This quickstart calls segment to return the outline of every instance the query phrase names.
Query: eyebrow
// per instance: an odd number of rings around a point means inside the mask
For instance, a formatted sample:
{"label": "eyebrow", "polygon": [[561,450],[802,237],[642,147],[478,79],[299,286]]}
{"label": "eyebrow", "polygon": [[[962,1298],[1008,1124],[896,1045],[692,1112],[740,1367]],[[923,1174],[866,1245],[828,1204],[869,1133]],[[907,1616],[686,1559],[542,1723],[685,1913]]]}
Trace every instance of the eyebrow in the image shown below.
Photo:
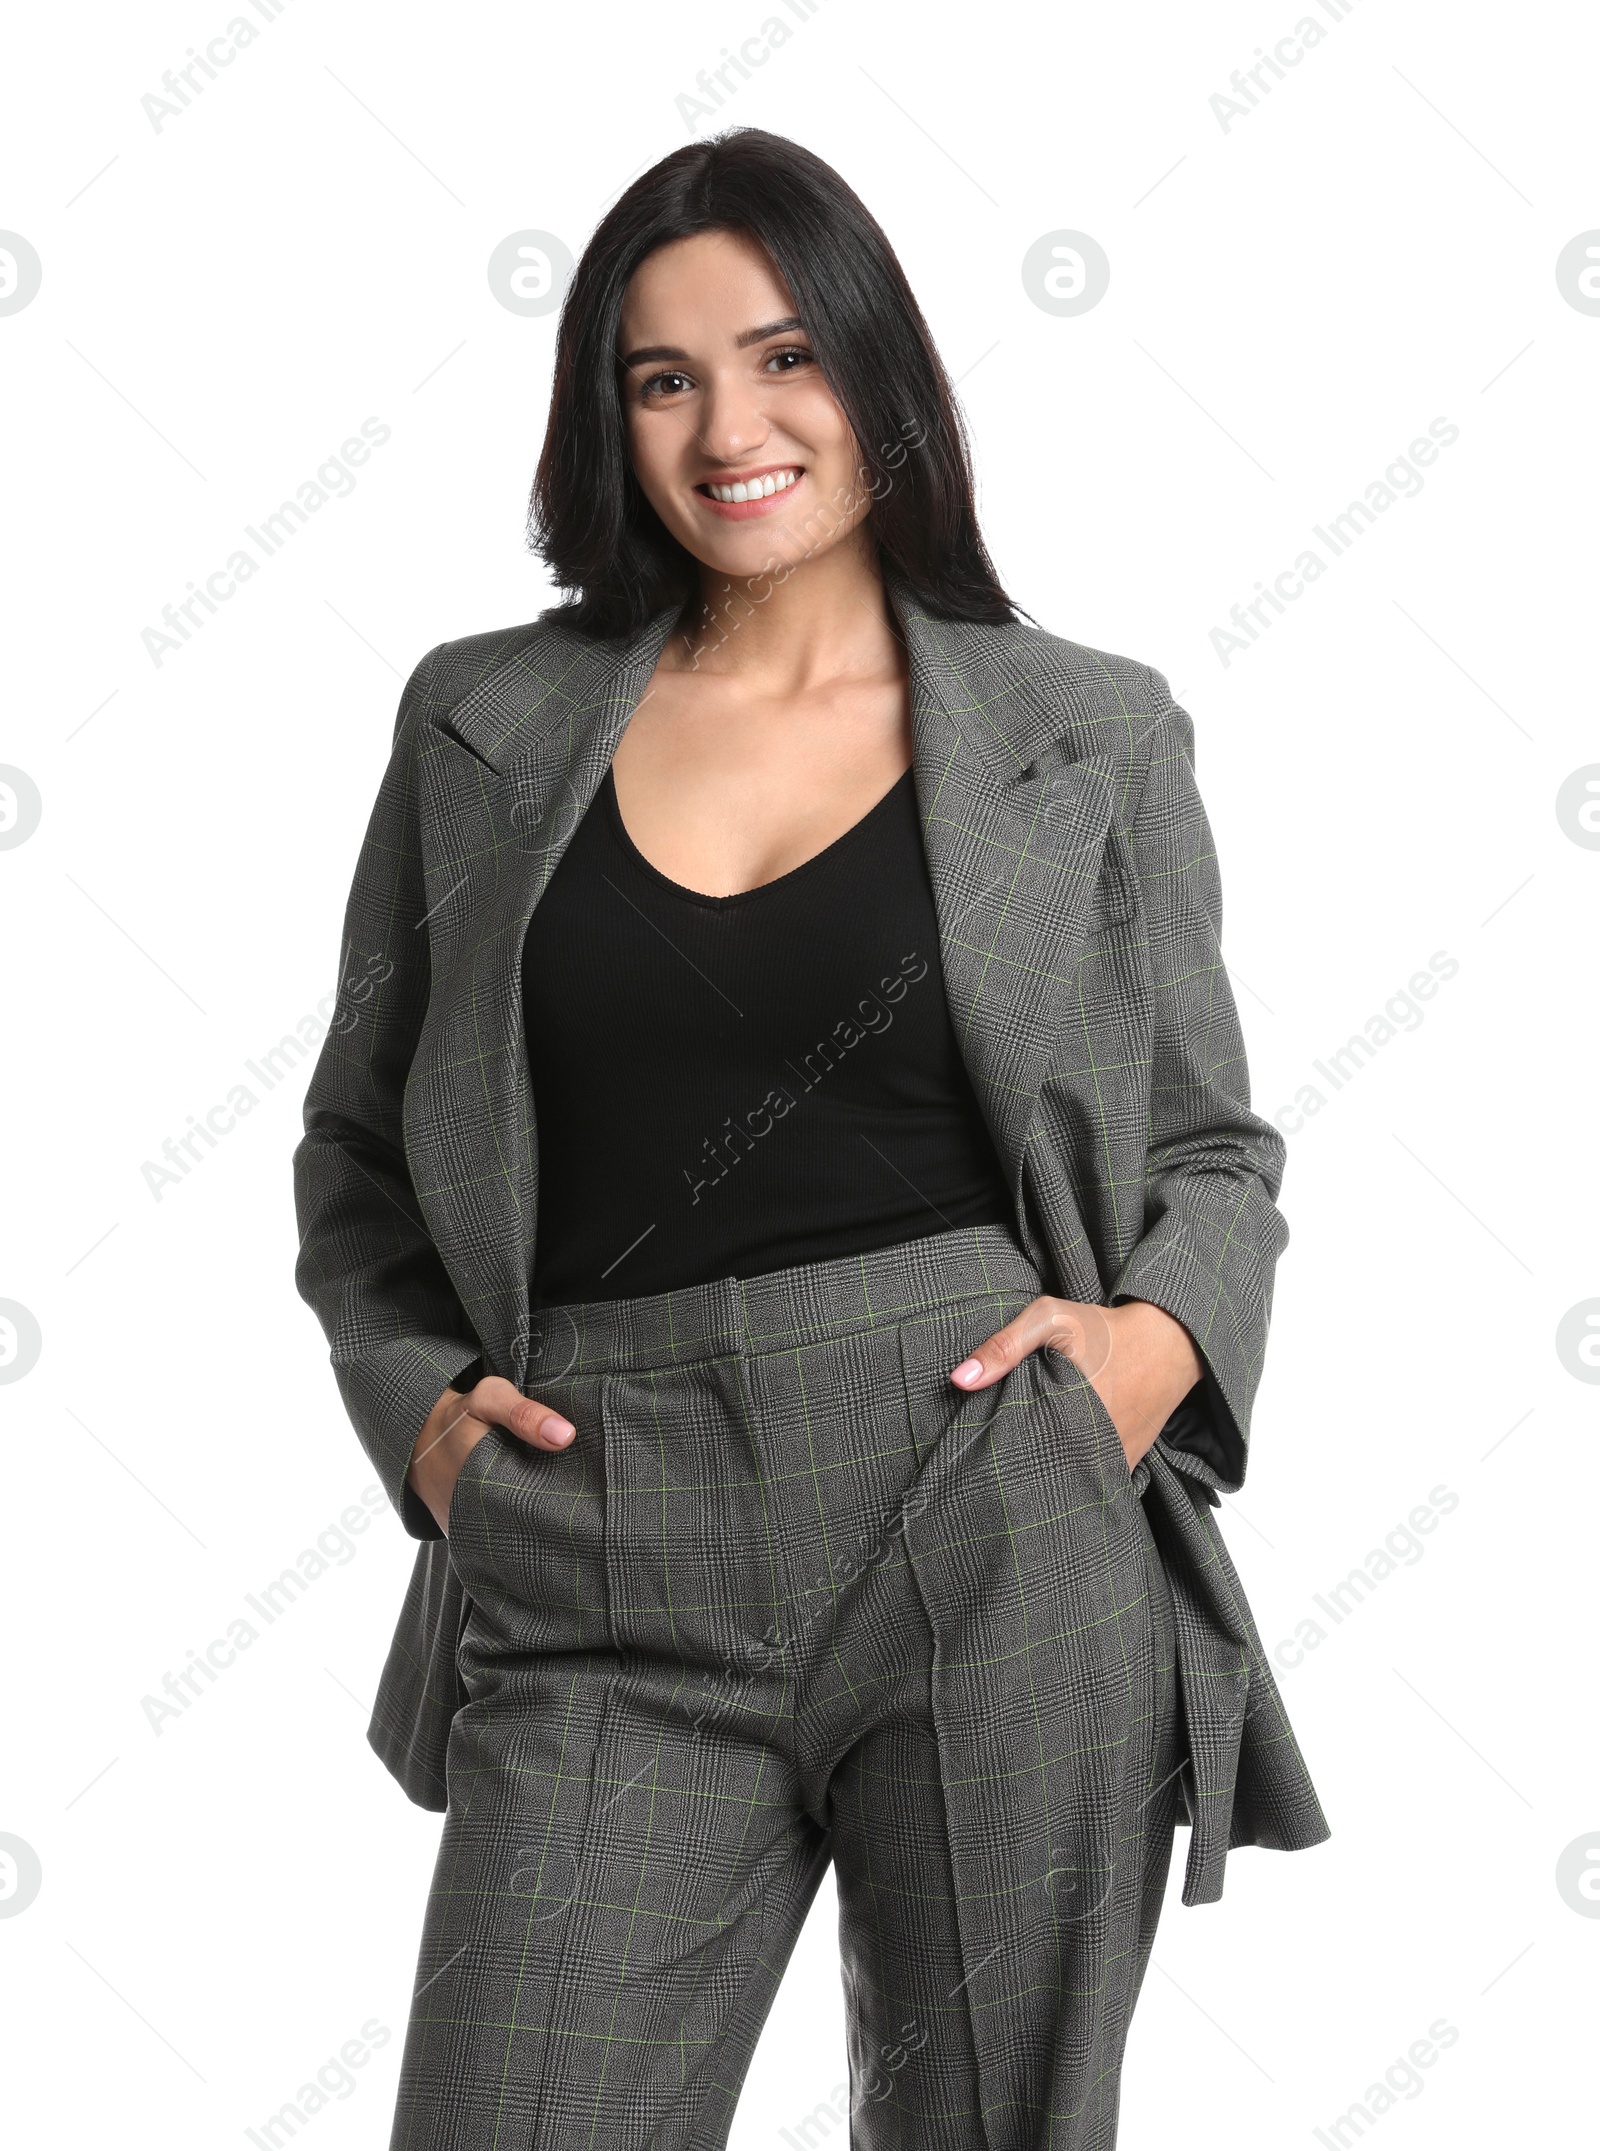
{"label": "eyebrow", "polygon": [[[734,339],[736,347],[742,349],[780,335],[798,332],[805,333],[804,325],[798,317],[791,316],[741,333]],[[621,363],[628,367],[646,363],[666,361],[687,362],[691,354],[678,347],[658,345],[637,348],[623,356]]]}

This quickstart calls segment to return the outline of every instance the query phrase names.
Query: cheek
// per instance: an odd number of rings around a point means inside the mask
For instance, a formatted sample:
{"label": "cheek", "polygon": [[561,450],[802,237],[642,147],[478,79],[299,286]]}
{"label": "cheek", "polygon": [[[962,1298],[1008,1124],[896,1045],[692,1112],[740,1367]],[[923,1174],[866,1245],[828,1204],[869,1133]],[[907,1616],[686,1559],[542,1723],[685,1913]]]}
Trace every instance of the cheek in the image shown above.
{"label": "cheek", "polygon": [[857,459],[854,440],[844,413],[826,384],[819,380],[794,390],[782,413],[773,413],[802,445],[808,448],[816,463],[845,472],[852,470]]}
{"label": "cheek", "polygon": [[635,476],[646,497],[664,519],[672,515],[673,491],[673,474],[682,452],[684,433],[681,427],[653,414],[631,410],[627,413],[625,435],[629,454]]}
{"label": "cheek", "polygon": [[647,482],[660,462],[661,449],[655,437],[655,429],[647,423],[637,406],[625,406],[624,417],[626,446],[635,471],[643,482]]}

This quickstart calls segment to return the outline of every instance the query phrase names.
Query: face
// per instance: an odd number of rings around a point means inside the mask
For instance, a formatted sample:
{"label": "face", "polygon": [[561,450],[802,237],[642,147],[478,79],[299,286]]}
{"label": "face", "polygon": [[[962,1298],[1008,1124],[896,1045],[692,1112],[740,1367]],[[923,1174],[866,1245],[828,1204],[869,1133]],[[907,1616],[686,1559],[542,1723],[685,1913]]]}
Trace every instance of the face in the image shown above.
{"label": "face", "polygon": [[760,246],[743,234],[714,232],[674,242],[645,259],[629,283],[620,321],[621,380],[633,466],[642,490],[668,530],[706,567],[729,578],[753,578],[812,559],[840,543],[865,519],[871,504],[851,429],[825,380],[787,289]]}

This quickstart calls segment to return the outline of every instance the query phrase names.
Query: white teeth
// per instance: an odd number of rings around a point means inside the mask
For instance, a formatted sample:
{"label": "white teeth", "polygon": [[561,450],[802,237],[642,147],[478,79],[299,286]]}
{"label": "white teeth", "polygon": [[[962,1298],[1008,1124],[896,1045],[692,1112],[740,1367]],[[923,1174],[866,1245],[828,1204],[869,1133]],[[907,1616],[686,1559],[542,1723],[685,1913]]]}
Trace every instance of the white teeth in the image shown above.
{"label": "white teeth", "polygon": [[787,489],[797,482],[799,471],[792,468],[781,472],[766,474],[761,478],[729,485],[709,485],[707,489],[713,498],[726,505],[769,496],[776,492]]}

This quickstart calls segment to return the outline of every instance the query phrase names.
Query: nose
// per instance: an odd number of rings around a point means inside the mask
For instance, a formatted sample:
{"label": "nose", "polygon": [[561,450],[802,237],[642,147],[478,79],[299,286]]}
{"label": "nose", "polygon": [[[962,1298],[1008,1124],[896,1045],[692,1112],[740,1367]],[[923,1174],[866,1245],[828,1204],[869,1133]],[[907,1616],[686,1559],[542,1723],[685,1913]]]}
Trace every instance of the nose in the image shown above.
{"label": "nose", "polygon": [[758,383],[753,383],[741,369],[715,373],[708,382],[702,409],[701,444],[708,458],[720,464],[735,465],[761,447],[771,430]]}

